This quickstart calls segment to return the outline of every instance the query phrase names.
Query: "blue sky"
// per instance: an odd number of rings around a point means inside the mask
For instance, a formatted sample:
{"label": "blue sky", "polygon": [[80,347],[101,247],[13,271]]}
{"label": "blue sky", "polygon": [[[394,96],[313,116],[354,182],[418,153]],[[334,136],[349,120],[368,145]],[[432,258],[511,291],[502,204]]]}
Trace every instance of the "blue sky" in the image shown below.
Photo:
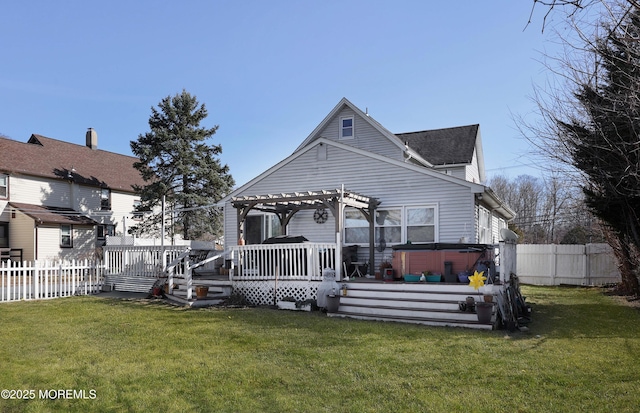
{"label": "blue sky", "polygon": [[525,173],[540,176],[541,172],[528,166],[527,145],[516,130],[513,115],[527,115],[535,108],[531,100],[533,84],[544,84],[547,74],[541,63],[541,52],[553,53],[556,47],[549,34],[541,32],[543,9],[536,11],[533,24],[524,30],[530,14],[532,0],[389,1],[330,0],[320,1],[153,1],[8,1],[2,6],[0,84],[0,134],[24,142],[33,133],[83,145],[88,126],[97,129],[100,149],[131,155],[129,142],[147,131],[151,109],[165,97],[186,90],[207,106],[209,114],[202,126],[221,126],[211,142],[223,144],[222,162],[228,164],[237,184],[242,184],[291,154],[344,96],[395,133],[480,123],[488,176],[501,173],[512,176]]}

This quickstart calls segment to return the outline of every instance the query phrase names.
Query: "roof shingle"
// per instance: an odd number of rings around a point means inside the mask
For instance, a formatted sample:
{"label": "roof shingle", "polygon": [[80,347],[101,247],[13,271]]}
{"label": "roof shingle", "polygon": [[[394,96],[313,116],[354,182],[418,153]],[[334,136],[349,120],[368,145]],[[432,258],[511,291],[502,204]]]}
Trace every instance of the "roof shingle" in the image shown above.
{"label": "roof shingle", "polygon": [[138,159],[133,157],[57,140],[34,134],[27,143],[20,142],[5,138],[0,138],[0,171],[11,174],[20,174],[57,179],[68,179],[72,177],[75,182],[80,184],[101,187],[127,192],[134,192],[133,185],[144,185],[143,179],[133,165]]}
{"label": "roof shingle", "polygon": [[415,151],[427,161],[434,165],[459,164],[469,164],[472,162],[479,126],[479,124],[465,126],[406,133],[395,134],[401,141]]}
{"label": "roof shingle", "polygon": [[66,208],[46,206],[21,203],[9,202],[10,206],[15,208],[33,219],[39,224],[64,224],[87,225],[95,225],[97,222],[89,218],[70,208]]}

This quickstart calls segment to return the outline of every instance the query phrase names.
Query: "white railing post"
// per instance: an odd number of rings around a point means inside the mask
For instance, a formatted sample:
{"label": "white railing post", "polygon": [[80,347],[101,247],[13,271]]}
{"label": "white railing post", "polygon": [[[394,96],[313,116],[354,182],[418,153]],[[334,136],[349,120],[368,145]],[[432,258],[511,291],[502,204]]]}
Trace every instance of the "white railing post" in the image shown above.
{"label": "white railing post", "polygon": [[191,300],[193,297],[193,284],[192,271],[190,266],[190,262],[189,255],[187,255],[184,259],[184,263],[186,274],[185,273],[187,284],[187,300]]}
{"label": "white railing post", "polygon": [[230,280],[233,280],[235,268],[235,266],[234,264],[236,251],[235,247],[232,247],[230,255],[230,261],[229,276]]}
{"label": "white railing post", "polygon": [[339,281],[342,279],[342,258],[341,254],[342,250],[341,245],[341,233],[337,231],[336,236],[336,241],[335,262],[335,266],[336,280]]}

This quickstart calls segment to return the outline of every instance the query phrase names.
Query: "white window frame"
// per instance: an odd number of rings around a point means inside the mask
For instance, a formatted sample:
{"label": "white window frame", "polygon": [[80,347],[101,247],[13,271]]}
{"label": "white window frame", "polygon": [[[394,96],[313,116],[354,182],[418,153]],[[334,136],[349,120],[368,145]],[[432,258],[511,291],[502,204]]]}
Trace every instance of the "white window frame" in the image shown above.
{"label": "white window frame", "polygon": [[[409,240],[409,227],[428,226],[433,226],[433,241],[417,241],[411,240],[412,243],[419,244],[423,244],[439,242],[439,221],[438,208],[437,204],[425,204],[423,205],[413,205],[405,206],[404,208],[403,231],[404,229],[404,241],[406,244]],[[417,225],[409,225],[409,211],[416,209],[433,209],[433,224]]]}
{"label": "white window frame", "polygon": [[[60,227],[60,247],[63,248],[73,248],[73,225],[67,224],[61,224]],[[65,237],[68,237],[69,240],[67,244],[65,241]]]}
{"label": "white window frame", "polygon": [[[380,239],[380,228],[400,228],[400,240],[396,242],[392,241],[387,237],[385,237],[385,245],[396,245],[402,243],[404,230],[403,229],[403,207],[387,207],[376,209],[375,232],[375,244],[379,243]],[[379,222],[379,218],[378,213],[382,211],[398,211],[400,214],[400,221],[398,225],[383,225]]]}
{"label": "white window frame", "polygon": [[100,193],[100,209],[103,211],[107,211],[111,210],[112,205],[111,204],[111,190],[108,188],[101,188]]}
{"label": "white window frame", "polygon": [[[344,209],[343,218],[344,227],[343,234],[343,241],[345,244],[356,245],[367,245],[369,241],[369,223],[364,215],[360,210],[352,207],[348,207]],[[366,241],[362,242],[356,241],[352,238],[348,240],[350,230],[355,230],[357,229],[362,230],[363,227],[366,231]],[[353,213],[355,214],[356,212],[360,214],[360,218],[354,218],[348,219],[347,215]]]}
{"label": "white window frame", "polygon": [[[345,117],[340,117],[339,132],[339,138],[342,139],[353,139],[355,136],[355,117],[353,116],[343,116]],[[344,121],[347,120],[351,120],[351,126],[349,127],[345,127],[344,125]],[[351,133],[350,135],[345,135],[345,130],[348,130],[346,129],[350,129]]]}
{"label": "white window frame", "polygon": [[[409,224],[409,211],[413,209],[433,209],[433,224],[427,224],[433,226],[434,237],[433,241],[411,241],[416,244],[439,242],[439,213],[437,204],[419,204],[417,205],[393,206],[377,209],[376,214],[377,219],[377,211],[382,210],[401,210],[401,237],[400,242],[391,242],[389,239],[385,240],[387,247],[394,245],[404,244],[408,242]],[[358,225],[348,225],[347,215],[347,211],[360,211],[354,208],[348,207],[344,211],[343,221],[344,223],[344,228],[342,240],[344,244],[367,246],[369,242],[368,237],[368,223],[362,214],[362,219],[357,221]],[[348,240],[348,235],[349,229],[360,228],[365,228],[364,222],[366,225],[367,236],[366,241],[357,242],[352,239]],[[376,218],[374,221],[375,237],[375,243],[379,243],[379,228],[384,227],[378,223]],[[387,227],[398,227],[396,226],[384,226]]]}
{"label": "white window frame", "polygon": [[133,201],[133,205],[132,218],[135,221],[142,221],[144,213],[137,210],[141,204],[141,202],[138,198]]}
{"label": "white window frame", "polygon": [[9,197],[9,176],[5,174],[0,174],[0,199],[8,199]]}
{"label": "white window frame", "polygon": [[492,243],[491,212],[484,207],[480,206],[478,209],[478,242],[482,244],[488,244]]}

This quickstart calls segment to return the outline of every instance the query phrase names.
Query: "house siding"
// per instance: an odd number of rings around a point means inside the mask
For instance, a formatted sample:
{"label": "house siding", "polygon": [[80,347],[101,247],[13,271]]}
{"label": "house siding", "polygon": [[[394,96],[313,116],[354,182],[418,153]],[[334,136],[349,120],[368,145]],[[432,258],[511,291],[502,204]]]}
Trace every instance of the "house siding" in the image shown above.
{"label": "house siding", "polygon": [[101,224],[116,225],[116,232],[122,233],[125,221],[127,226],[133,225],[133,212],[134,201],[139,198],[135,193],[111,190],[111,210],[101,211],[101,187],[81,185],[64,181],[28,176],[11,176],[9,200],[0,202],[0,221],[9,222],[10,247],[23,249],[23,259],[51,259],[56,258],[73,259],[90,257],[95,251],[97,241],[94,226],[82,227],[74,227],[74,239],[78,240],[73,249],[59,248],[59,226],[51,227],[39,226],[36,234],[33,219],[18,212],[15,219],[10,218],[8,202],[13,202],[74,209]]}
{"label": "house siding", "polygon": [[[437,242],[458,242],[464,234],[465,226],[472,234],[474,201],[469,187],[453,182],[393,164],[358,153],[331,145],[326,146],[326,160],[318,161],[316,148],[312,148],[235,195],[258,195],[263,194],[340,188],[343,184],[346,189],[368,196],[377,198],[381,203],[380,208],[428,205],[436,205],[438,213],[438,231]],[[289,228],[290,235],[303,235],[312,241],[333,241],[335,237],[335,224],[332,216],[326,224],[319,225],[312,220],[312,211],[301,211],[292,218]],[[225,218],[225,239],[232,245],[236,243],[237,238],[236,227],[237,213],[226,213]],[[236,212],[229,201],[224,208]]]}
{"label": "house siding", "polygon": [[51,206],[56,207],[71,207],[70,195],[71,197],[70,185],[68,182],[48,180],[43,178],[36,177],[16,176],[11,176],[11,193],[10,202],[26,203]]}
{"label": "house siding", "polygon": [[[319,136],[361,149],[398,160],[403,160],[404,156],[401,149],[386,138],[365,119],[358,115],[348,107],[344,107],[327,125],[318,135]],[[349,116],[354,116],[354,129],[355,133],[354,138],[344,139],[339,139],[340,123],[340,118]]]}
{"label": "house siding", "polygon": [[53,260],[58,259],[69,260],[73,260],[94,258],[95,248],[95,232],[93,226],[85,226],[73,225],[73,248],[60,248],[60,225],[42,225],[37,228],[38,260]]}
{"label": "house siding", "polygon": [[11,248],[17,248],[22,249],[23,260],[30,261],[35,260],[35,227],[34,220],[26,215],[16,210],[15,218],[11,218],[9,222],[9,240]]}
{"label": "house siding", "polygon": [[465,169],[466,176],[462,177],[468,181],[476,183],[481,183],[480,180],[479,168],[478,166],[477,151],[474,150],[473,155],[472,161],[471,165],[467,166]]}

